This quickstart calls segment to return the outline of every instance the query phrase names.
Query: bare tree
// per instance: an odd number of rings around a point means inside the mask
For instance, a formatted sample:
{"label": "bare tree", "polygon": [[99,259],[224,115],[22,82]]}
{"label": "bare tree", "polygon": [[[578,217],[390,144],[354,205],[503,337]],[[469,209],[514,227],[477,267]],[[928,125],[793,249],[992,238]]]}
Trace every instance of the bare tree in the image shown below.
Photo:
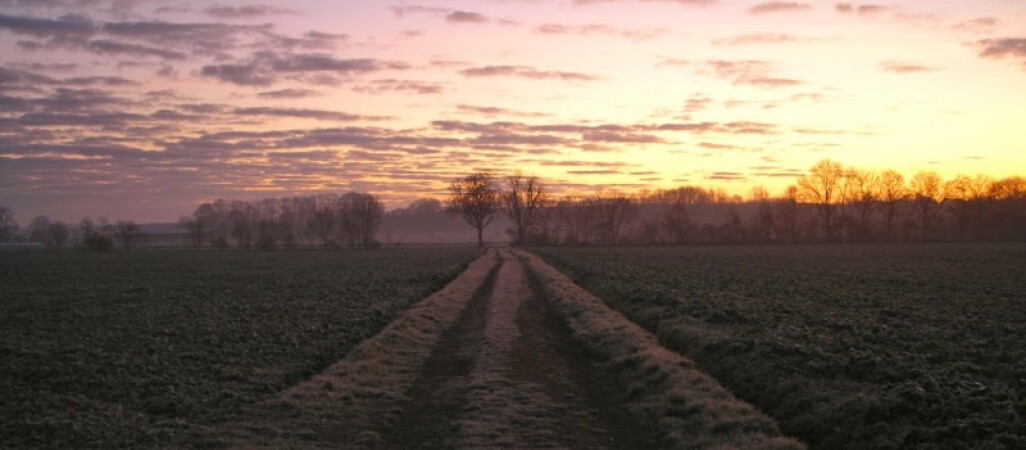
{"label": "bare tree", "polygon": [[834,218],[837,205],[844,202],[842,180],[845,172],[842,166],[838,163],[828,159],[824,159],[815,164],[808,173],[798,180],[800,196],[807,201],[816,204],[818,214],[822,220],[827,241],[833,241],[835,228]]}
{"label": "bare tree", "polygon": [[51,227],[53,224],[50,218],[44,215],[41,215],[34,218],[30,223],[27,230],[29,234],[29,242],[41,243],[49,247],[53,246],[53,242],[51,232]]}
{"label": "bare tree", "polygon": [[757,205],[756,215],[753,219],[753,238],[759,242],[769,242],[773,240],[775,227],[773,210],[768,191],[762,186],[757,186],[751,189],[751,201]]}
{"label": "bare tree", "polygon": [[195,250],[201,247],[205,233],[204,222],[193,217],[187,216],[181,216],[179,220],[179,226],[186,230],[191,245]]}
{"label": "bare tree", "polygon": [[537,220],[535,230],[530,236],[528,240],[541,245],[549,245],[559,243],[559,223],[556,209],[553,202],[550,200],[545,207],[539,209],[536,213]]}
{"label": "bare tree", "polygon": [[1013,176],[994,181],[990,184],[989,195],[997,201],[1017,200],[1026,198],[1026,179],[1021,176]]}
{"label": "bare tree", "polygon": [[913,202],[916,208],[917,215],[920,232],[920,238],[925,241],[928,237],[931,226],[931,222],[935,220],[935,206],[942,200],[941,191],[942,181],[940,176],[935,171],[920,171],[914,175],[910,183],[910,188]]}
{"label": "bare tree", "polygon": [[988,231],[990,236],[1002,239],[1013,239],[1026,240],[1026,179],[1021,176],[1012,176],[992,182],[988,196],[996,202],[993,213],[992,224]]}
{"label": "bare tree", "polygon": [[369,247],[374,245],[374,235],[381,222],[384,212],[382,205],[372,194],[351,192],[341,197],[339,201],[340,223],[347,242],[350,248],[363,247]]}
{"label": "bare tree", "polygon": [[450,186],[450,194],[447,205],[447,211],[460,214],[468,224],[476,230],[479,246],[484,246],[483,237],[483,231],[493,220],[500,207],[499,194],[493,175],[485,170],[454,180]]}
{"label": "bare tree", "polygon": [[9,208],[5,206],[0,206],[0,242],[10,242],[14,241],[15,235],[19,228],[18,224],[15,218],[14,212]]}
{"label": "bare tree", "polygon": [[294,249],[299,245],[296,227],[296,220],[297,213],[291,204],[284,204],[277,221],[278,233],[281,241],[285,248],[290,249]]}
{"label": "bare tree", "polygon": [[257,221],[256,226],[256,237],[255,244],[257,249],[263,251],[272,251],[277,249],[278,243],[278,229],[276,221],[272,218],[265,218]]}
{"label": "bare tree", "polygon": [[530,229],[538,224],[538,212],[548,202],[548,192],[535,176],[525,177],[519,171],[507,178],[508,190],[502,193],[503,210],[513,223],[514,245],[520,245],[524,244],[525,237]]}
{"label": "bare tree", "polygon": [[715,242],[725,244],[738,243],[744,239],[742,223],[738,210],[735,206],[730,206],[727,211],[723,223],[717,228],[716,232]]}
{"label": "bare tree", "polygon": [[549,240],[555,243],[570,244],[576,244],[581,242],[581,234],[578,223],[575,216],[575,203],[573,198],[569,197],[565,197],[554,203],[551,211],[550,218],[553,223],[551,227],[552,236]]}
{"label": "bare tree", "polygon": [[888,240],[893,240],[894,223],[897,215],[897,208],[902,201],[907,198],[907,190],[904,183],[904,177],[898,172],[891,170],[886,170],[880,174],[878,180],[879,188],[877,189],[881,203],[883,208],[885,232]]}
{"label": "bare tree", "polygon": [[955,220],[955,229],[956,237],[960,240],[980,237],[982,225],[988,212],[990,204],[990,193],[993,180],[983,175],[978,175],[973,178],[963,175],[959,175],[945,183],[943,187],[944,203]]}
{"label": "bare tree", "polygon": [[879,176],[874,172],[866,170],[850,169],[846,174],[849,197],[855,213],[856,227],[856,240],[863,241],[869,240],[872,236],[872,215],[877,205],[880,195],[879,191],[880,187],[878,180]]}
{"label": "bare tree", "polygon": [[70,232],[66,224],[60,221],[56,221],[50,225],[49,229],[54,248],[60,248],[68,241]]}
{"label": "bare tree", "polygon": [[776,203],[775,211],[777,218],[777,223],[779,223],[787,242],[792,243],[798,242],[799,237],[800,211],[801,205],[799,201],[798,187],[792,185],[787,187],[782,197]]}
{"label": "bare tree", "polygon": [[617,245],[629,225],[638,215],[637,205],[624,194],[616,193],[596,196],[594,205],[597,218],[597,237],[599,242],[608,245]]}
{"label": "bare tree", "polygon": [[307,226],[313,236],[321,241],[321,244],[326,248],[332,247],[334,242],[333,237],[335,235],[337,227],[337,216],[336,211],[332,208],[325,206],[316,210],[308,220]]}
{"label": "bare tree", "polygon": [[413,201],[406,209],[406,213],[412,215],[433,215],[443,211],[444,208],[440,200],[432,198],[423,198]]}
{"label": "bare tree", "polygon": [[671,243],[680,245],[687,242],[695,227],[691,220],[687,210],[687,205],[679,198],[675,198],[672,204],[667,208],[662,217],[662,225],[669,237]]}
{"label": "bare tree", "polygon": [[105,252],[113,249],[113,241],[107,234],[110,228],[106,218],[100,218],[99,225],[90,217],[85,217],[80,221],[79,228],[80,234],[82,238],[81,244],[87,250],[92,251]]}
{"label": "bare tree", "polygon": [[251,204],[234,204],[228,214],[227,221],[229,225],[229,233],[235,241],[236,245],[244,249],[249,249],[253,243],[253,229],[255,226],[255,218]]}
{"label": "bare tree", "polygon": [[210,230],[217,224],[219,214],[212,203],[206,202],[199,205],[191,216],[182,216],[179,221],[179,225],[186,230],[189,236],[192,247],[197,249],[201,247]]}
{"label": "bare tree", "polygon": [[116,225],[116,234],[123,247],[127,250],[131,250],[138,240],[140,236],[140,230],[138,225],[134,221],[128,220],[119,220]]}

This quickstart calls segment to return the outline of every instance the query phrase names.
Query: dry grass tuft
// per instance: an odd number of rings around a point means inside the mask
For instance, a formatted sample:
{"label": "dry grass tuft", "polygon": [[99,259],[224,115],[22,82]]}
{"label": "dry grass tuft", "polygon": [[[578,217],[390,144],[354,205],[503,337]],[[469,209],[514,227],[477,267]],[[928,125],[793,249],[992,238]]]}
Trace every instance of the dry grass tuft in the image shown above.
{"label": "dry grass tuft", "polygon": [[532,254],[517,252],[535,274],[547,295],[574,334],[574,338],[606,365],[627,388],[627,407],[640,421],[655,423],[665,447],[695,449],[801,449],[806,447],[800,442],[782,435],[776,423],[750,405],[735,398],[714,379],[700,371],[692,361],[659,345],[656,338],[608,307],[599,299],[577,286],[561,273]]}

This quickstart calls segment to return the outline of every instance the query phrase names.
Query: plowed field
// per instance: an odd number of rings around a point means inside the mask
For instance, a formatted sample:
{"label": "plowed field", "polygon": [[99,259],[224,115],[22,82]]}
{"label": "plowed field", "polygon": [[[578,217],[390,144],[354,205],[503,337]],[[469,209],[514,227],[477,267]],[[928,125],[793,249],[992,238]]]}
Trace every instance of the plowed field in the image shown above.
{"label": "plowed field", "polygon": [[615,309],[658,336],[664,344],[691,358],[737,395],[775,418],[784,432],[822,449],[933,448],[1026,448],[1026,246],[1020,244],[979,244],[969,245],[616,248],[540,249],[537,253]]}
{"label": "plowed field", "polygon": [[0,253],[0,447],[106,448],[193,447],[216,437],[218,426],[339,360],[361,341],[379,331],[399,313],[456,277],[480,251],[470,247],[344,252],[222,252],[146,251],[104,254],[61,252]]}

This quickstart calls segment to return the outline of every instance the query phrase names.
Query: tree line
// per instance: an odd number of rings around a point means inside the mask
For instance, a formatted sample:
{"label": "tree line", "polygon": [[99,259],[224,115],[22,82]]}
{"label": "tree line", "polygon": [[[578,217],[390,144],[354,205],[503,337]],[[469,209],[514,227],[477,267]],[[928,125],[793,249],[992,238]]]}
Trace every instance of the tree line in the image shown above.
{"label": "tree line", "polygon": [[[997,180],[984,175],[960,175],[945,181],[934,171],[918,171],[908,180],[894,170],[876,171],[844,166],[832,160],[822,160],[775,197],[761,187],[754,188],[747,198],[697,186],[629,193],[603,192],[588,196],[555,197],[541,179],[518,172],[503,177],[483,170],[452,180],[446,200],[426,198],[387,213],[373,194],[356,192],[299,197],[269,198],[255,201],[223,200],[201,203],[192,214],[177,221],[192,247],[262,249],[309,247],[332,248],[362,248],[378,246],[378,231],[386,215],[426,224],[444,223],[444,214],[457,214],[476,232],[478,245],[484,245],[483,232],[497,217],[505,215],[510,243],[517,245],[662,245],[752,243],[966,241],[1026,240],[1026,179],[1018,175]],[[134,221],[83,218],[76,227],[38,215],[22,233],[11,209],[0,206],[0,242],[31,242],[59,248],[70,244],[88,250],[130,249],[147,239]]]}
{"label": "tree line", "polygon": [[[343,195],[330,194],[306,197],[267,198],[255,201],[222,200],[201,203],[191,215],[181,217],[176,226],[185,233],[188,245],[194,248],[226,249],[232,247],[243,249],[273,250],[279,248],[296,248],[303,245],[330,248],[362,248],[376,245],[375,235],[384,213],[383,205],[371,194],[351,192]],[[25,233],[19,233],[20,228],[10,208],[0,207],[0,243],[21,242],[39,244],[54,248],[60,248],[69,245],[89,251],[108,251],[118,247],[129,250],[149,238],[134,221],[124,219],[113,224],[104,217],[95,220],[90,217],[83,218],[76,228],[42,215],[34,218]]]}
{"label": "tree line", "polygon": [[146,238],[133,220],[121,220],[112,223],[105,217],[94,219],[88,216],[80,220],[76,228],[62,221],[50,219],[47,215],[40,215],[33,218],[22,234],[11,208],[0,207],[0,243],[26,243],[42,245],[53,248],[60,248],[70,244],[83,249],[98,251],[108,251],[114,248],[116,243],[125,249],[131,249]]}
{"label": "tree line", "polygon": [[269,198],[256,201],[220,200],[200,204],[192,215],[180,217],[179,224],[186,231],[192,248],[200,248],[207,244],[215,248],[224,249],[232,246],[243,249],[273,250],[277,248],[296,248],[304,245],[328,248],[365,248],[377,245],[375,235],[384,214],[384,208],[374,195],[366,193],[351,192],[341,195],[332,194],[302,197]]}
{"label": "tree line", "polygon": [[482,171],[452,182],[448,210],[459,212],[479,234],[497,213],[505,213],[515,225],[509,230],[512,243],[539,245],[621,245],[757,243],[960,241],[1026,240],[1026,179],[1018,175],[998,180],[984,175],[959,175],[945,182],[935,171],[919,171],[908,181],[894,170],[874,171],[845,166],[831,160],[821,160],[778,197],[771,197],[763,187],[754,188],[747,199],[702,187],[687,186],[666,190],[642,191],[631,194],[611,192],[582,197],[551,198],[539,179],[518,174],[503,179]]}

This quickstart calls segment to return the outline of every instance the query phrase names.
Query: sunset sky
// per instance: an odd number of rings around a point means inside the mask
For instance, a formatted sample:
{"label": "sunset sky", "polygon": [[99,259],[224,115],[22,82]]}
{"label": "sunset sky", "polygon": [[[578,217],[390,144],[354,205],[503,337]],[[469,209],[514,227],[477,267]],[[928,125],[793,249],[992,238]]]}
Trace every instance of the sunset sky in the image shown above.
{"label": "sunset sky", "polygon": [[759,184],[775,195],[823,157],[867,169],[895,169],[907,175],[928,168],[948,178],[958,174],[1026,175],[1026,0],[961,0],[867,3],[694,0],[569,0],[194,2],[151,0],[0,0],[0,205],[12,208],[23,226],[39,213],[70,222],[87,215],[141,221],[174,221],[202,201],[365,191],[378,195],[391,209],[423,196],[441,196],[452,178],[479,169],[539,175],[558,193],[668,188],[690,183],[743,195]]}

